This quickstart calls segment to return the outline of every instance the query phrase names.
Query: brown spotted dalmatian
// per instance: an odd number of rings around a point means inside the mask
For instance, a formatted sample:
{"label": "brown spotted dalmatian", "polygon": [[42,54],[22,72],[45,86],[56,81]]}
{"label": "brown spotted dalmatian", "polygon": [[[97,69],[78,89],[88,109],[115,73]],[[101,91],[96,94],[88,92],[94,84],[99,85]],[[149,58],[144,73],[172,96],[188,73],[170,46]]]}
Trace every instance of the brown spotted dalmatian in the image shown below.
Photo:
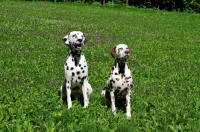
{"label": "brown spotted dalmatian", "polygon": [[[131,93],[131,89],[133,86],[133,81],[132,74],[130,70],[127,65],[127,59],[131,54],[132,53],[130,48],[126,45],[124,44],[120,44],[118,45],[112,49],[110,53],[111,55],[115,60],[115,62],[110,75],[107,81],[106,87],[102,90],[101,94],[104,98],[104,96],[108,98],[109,96],[111,103],[112,111],[114,114],[115,116],[116,112],[116,108],[115,104],[116,98],[121,98],[121,97],[125,98],[126,102],[126,112],[127,118],[130,118],[131,116]],[[106,94],[111,94],[108,96],[106,96]]]}
{"label": "brown spotted dalmatian", "polygon": [[88,79],[88,68],[86,60],[84,55],[82,52],[82,46],[85,44],[86,40],[86,39],[83,33],[79,31],[73,31],[69,33],[62,39],[69,48],[68,56],[67,57],[65,65],[64,63],[65,77],[65,81],[61,87],[60,92],[61,92],[60,96],[61,100],[65,97],[67,97],[67,102],[68,108],[69,110],[72,106],[72,101],[71,96],[79,98],[80,96],[84,96],[83,97],[84,108],[88,107],[90,95],[91,95],[92,91],[91,85],[89,83],[87,77]]}

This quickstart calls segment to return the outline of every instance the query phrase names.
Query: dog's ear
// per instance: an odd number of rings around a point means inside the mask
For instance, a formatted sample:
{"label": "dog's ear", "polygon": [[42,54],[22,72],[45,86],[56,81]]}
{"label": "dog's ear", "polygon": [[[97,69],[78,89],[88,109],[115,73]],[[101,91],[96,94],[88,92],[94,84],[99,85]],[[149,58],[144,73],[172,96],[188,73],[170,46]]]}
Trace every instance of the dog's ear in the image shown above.
{"label": "dog's ear", "polygon": [[71,44],[69,42],[69,35],[70,33],[64,37],[63,40],[66,45],[67,45]]}
{"label": "dog's ear", "polygon": [[116,51],[116,46],[110,51],[110,55],[115,59],[117,58]]}

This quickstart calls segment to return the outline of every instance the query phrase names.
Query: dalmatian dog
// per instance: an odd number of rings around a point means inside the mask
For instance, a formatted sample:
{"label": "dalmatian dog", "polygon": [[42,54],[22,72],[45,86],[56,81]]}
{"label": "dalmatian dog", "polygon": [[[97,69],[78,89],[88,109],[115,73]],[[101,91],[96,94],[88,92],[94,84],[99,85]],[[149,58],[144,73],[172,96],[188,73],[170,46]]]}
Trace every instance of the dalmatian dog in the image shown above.
{"label": "dalmatian dog", "polygon": [[83,102],[84,108],[88,107],[89,101],[90,96],[92,92],[92,88],[88,81],[87,76],[88,78],[88,68],[86,60],[84,55],[82,52],[82,46],[85,44],[86,40],[86,39],[83,33],[79,31],[73,31],[69,33],[62,39],[69,48],[68,56],[67,57],[65,65],[64,63],[65,77],[65,81],[61,87],[60,92],[60,99],[63,100],[65,96],[66,98],[67,96],[67,102],[68,108],[69,110],[72,106],[72,100],[71,96],[79,98],[81,96],[83,96]]}
{"label": "dalmatian dog", "polygon": [[[112,68],[111,74],[110,75],[107,81],[107,83],[105,87],[102,91],[101,93],[102,97],[105,97],[109,99],[111,104],[112,110],[113,113],[116,114],[116,108],[115,103],[118,103],[116,102],[115,102],[117,98],[121,98],[125,99],[126,111],[127,118],[130,118],[131,116],[131,93],[131,89],[133,86],[133,81],[132,74],[130,70],[127,65],[127,58],[131,55],[132,51],[131,50],[127,45],[123,44],[120,44],[118,45],[112,49],[110,53],[111,55],[115,60],[114,65]],[[107,96],[106,94],[111,94]]]}

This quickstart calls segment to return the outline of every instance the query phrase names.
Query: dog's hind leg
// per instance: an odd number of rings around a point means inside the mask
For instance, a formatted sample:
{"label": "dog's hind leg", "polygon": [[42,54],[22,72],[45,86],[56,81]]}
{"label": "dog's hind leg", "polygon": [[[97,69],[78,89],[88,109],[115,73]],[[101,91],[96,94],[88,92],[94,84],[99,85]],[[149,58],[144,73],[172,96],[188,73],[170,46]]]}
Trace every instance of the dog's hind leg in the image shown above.
{"label": "dog's hind leg", "polygon": [[60,89],[60,100],[61,100],[66,97],[66,81],[64,82],[63,83]]}

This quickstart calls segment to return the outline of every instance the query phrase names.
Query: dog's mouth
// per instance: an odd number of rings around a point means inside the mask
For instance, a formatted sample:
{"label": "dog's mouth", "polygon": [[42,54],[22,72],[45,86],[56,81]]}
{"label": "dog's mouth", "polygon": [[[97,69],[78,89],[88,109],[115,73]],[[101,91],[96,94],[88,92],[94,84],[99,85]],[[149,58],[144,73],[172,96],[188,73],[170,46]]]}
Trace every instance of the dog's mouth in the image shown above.
{"label": "dog's mouth", "polygon": [[81,50],[82,46],[82,44],[77,44],[73,46],[75,47],[74,48],[77,50]]}
{"label": "dog's mouth", "polygon": [[130,54],[126,54],[125,57],[126,58],[130,56]]}

